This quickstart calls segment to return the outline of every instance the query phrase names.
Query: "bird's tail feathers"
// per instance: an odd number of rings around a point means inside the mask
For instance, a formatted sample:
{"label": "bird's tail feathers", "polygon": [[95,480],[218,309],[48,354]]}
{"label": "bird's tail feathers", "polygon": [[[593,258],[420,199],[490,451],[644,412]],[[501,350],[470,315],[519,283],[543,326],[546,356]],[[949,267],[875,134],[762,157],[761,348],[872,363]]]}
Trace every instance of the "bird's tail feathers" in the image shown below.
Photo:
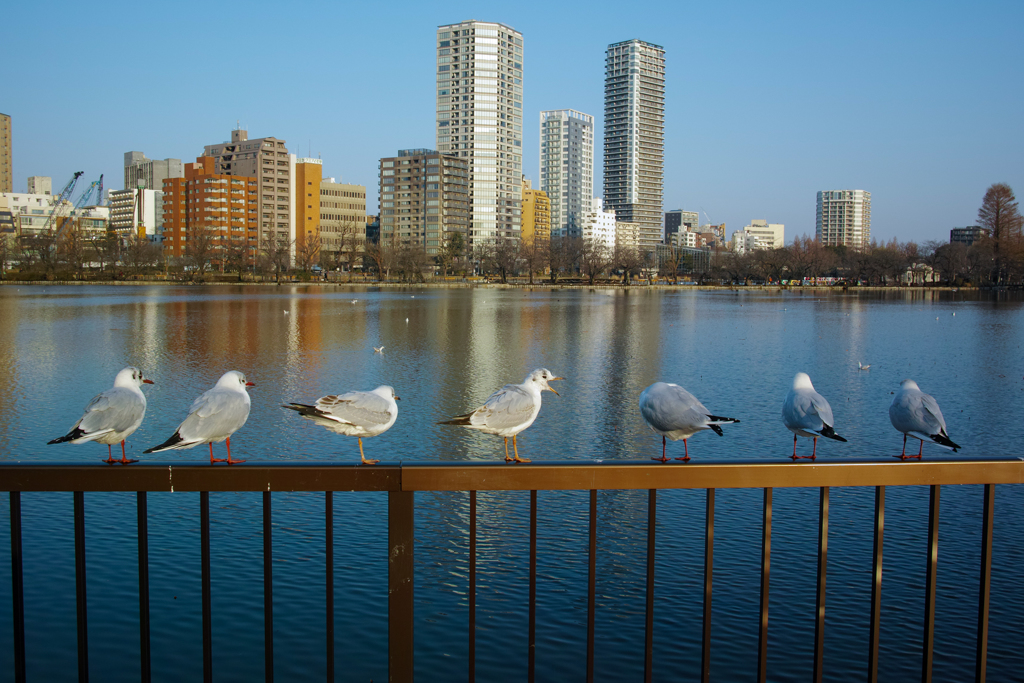
{"label": "bird's tail feathers", "polygon": [[184,440],[178,432],[175,432],[168,440],[161,444],[153,447],[142,452],[146,454],[152,453],[170,449],[185,447],[186,446],[179,446]]}
{"label": "bird's tail feathers", "polygon": [[708,427],[715,432],[718,436],[723,436],[723,431],[720,426],[716,423],[708,423]]}
{"label": "bird's tail feathers", "polygon": [[47,442],[47,445],[57,444],[72,441],[85,435],[85,431],[77,426],[67,434]]}
{"label": "bird's tail feathers", "polygon": [[711,424],[722,424],[739,423],[740,420],[732,418],[711,415],[707,415],[708,419]]}
{"label": "bird's tail feathers", "polygon": [[472,413],[456,416],[447,421],[443,421],[436,423],[442,425],[448,425],[467,426],[471,424],[471,419]]}
{"label": "bird's tail feathers", "polygon": [[824,425],[821,431],[819,432],[821,436],[842,442],[848,442],[848,440],[838,435],[830,425]]}
{"label": "bird's tail feathers", "polygon": [[932,441],[939,446],[949,449],[956,453],[961,446],[955,443],[944,434],[940,433],[931,436]]}
{"label": "bird's tail feathers", "polygon": [[282,407],[293,410],[304,416],[315,417],[323,414],[316,406],[296,403],[291,403],[287,405],[282,405]]}

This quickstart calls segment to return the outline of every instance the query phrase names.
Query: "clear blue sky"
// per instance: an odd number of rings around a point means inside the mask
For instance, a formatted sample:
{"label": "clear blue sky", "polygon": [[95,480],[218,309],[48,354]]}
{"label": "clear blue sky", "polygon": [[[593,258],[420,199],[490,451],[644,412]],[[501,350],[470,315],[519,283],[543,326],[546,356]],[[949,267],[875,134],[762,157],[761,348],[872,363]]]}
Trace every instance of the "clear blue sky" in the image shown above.
{"label": "clear blue sky", "polygon": [[224,141],[239,119],[252,137],[283,137],[294,154],[323,156],[325,174],[368,186],[368,212],[376,210],[377,160],[401,148],[434,147],[435,32],[437,25],[469,19],[503,22],[524,33],[524,172],[538,181],[538,112],[545,109],[572,108],[593,114],[597,120],[596,191],[601,191],[604,50],[609,43],[640,37],[667,49],[665,209],[704,210],[712,221],[736,230],[757,217],[786,224],[787,238],[814,231],[815,192],[822,189],[865,189],[872,192],[873,237],[919,241],[948,238],[949,227],[973,224],[985,189],[993,182],[1006,182],[1024,196],[1024,2],[716,2],[640,2],[581,3],[515,2],[493,11],[480,3],[269,3],[265,2],[91,3],[13,3],[6,8],[0,59],[4,81],[0,111],[13,116],[15,190],[24,191],[28,175],[50,175],[58,189],[79,169],[90,182],[104,172],[108,187],[122,187],[122,153],[138,149],[151,158],[193,160],[207,144]]}

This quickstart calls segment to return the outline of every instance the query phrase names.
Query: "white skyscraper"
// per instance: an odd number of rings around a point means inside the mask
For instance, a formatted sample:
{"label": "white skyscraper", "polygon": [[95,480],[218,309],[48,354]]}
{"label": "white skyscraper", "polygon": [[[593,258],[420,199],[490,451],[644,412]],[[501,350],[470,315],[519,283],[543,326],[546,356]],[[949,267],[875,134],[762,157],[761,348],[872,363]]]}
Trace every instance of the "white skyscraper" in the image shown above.
{"label": "white skyscraper", "polygon": [[664,150],[665,49],[636,39],[609,45],[606,54],[604,153],[604,205],[615,212],[618,220],[640,224],[640,247],[652,250],[661,240]]}
{"label": "white skyscraper", "polygon": [[832,191],[818,191],[817,196],[816,223],[816,239],[825,246],[847,246],[856,249],[864,249],[870,245],[871,209],[871,193],[863,190],[834,190]]}
{"label": "white skyscraper", "polygon": [[579,236],[579,217],[590,209],[593,193],[594,120],[592,116],[573,110],[541,111],[540,118],[540,189],[546,192],[551,202],[551,236]]}
{"label": "white skyscraper", "polygon": [[471,246],[500,237],[519,238],[521,222],[523,42],[521,33],[502,24],[476,21],[466,21],[456,24],[440,26],[437,33],[437,148],[441,153],[466,158],[470,164],[470,186],[471,222],[469,239]]}

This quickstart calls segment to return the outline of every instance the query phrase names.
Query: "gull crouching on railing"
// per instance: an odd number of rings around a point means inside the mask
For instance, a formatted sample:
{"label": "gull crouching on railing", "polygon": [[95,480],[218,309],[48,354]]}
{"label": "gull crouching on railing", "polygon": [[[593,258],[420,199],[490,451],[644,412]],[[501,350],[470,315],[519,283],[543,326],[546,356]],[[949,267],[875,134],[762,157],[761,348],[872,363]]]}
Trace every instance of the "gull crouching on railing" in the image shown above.
{"label": "gull crouching on railing", "polygon": [[[794,378],[792,386],[785,399],[782,410],[782,418],[785,425],[794,435],[794,447],[792,459],[806,458],[812,460],[816,460],[816,445],[818,436],[844,442],[848,440],[836,434],[833,427],[834,421],[832,410],[827,400],[815,391],[809,376],[805,373],[799,371]],[[813,438],[812,456],[796,456],[797,436]]]}
{"label": "gull crouching on railing", "polygon": [[505,461],[514,460],[508,456],[508,438],[512,436],[515,462],[531,462],[518,456],[516,435],[530,426],[538,416],[542,403],[541,392],[547,390],[559,395],[547,382],[564,379],[554,376],[549,370],[542,368],[532,371],[521,384],[507,384],[492,394],[482,406],[468,413],[450,418],[437,424],[462,426],[503,437],[505,448]]}
{"label": "gull crouching on railing", "polygon": [[376,436],[388,430],[396,422],[398,409],[396,401],[400,400],[391,386],[383,385],[369,392],[353,391],[338,395],[329,395],[318,399],[314,405],[291,403],[282,407],[297,411],[300,415],[333,432],[344,435],[357,436],[362,464],[376,464],[380,461],[375,459],[367,460],[363,452],[362,438]]}
{"label": "gull crouching on railing", "polygon": [[673,383],[656,382],[648,387],[640,394],[639,403],[641,415],[651,429],[663,437],[663,458],[651,458],[656,461],[667,462],[666,449],[666,437],[674,441],[682,439],[684,443],[684,457],[674,459],[689,462],[687,439],[702,430],[711,430],[722,436],[721,424],[740,423],[738,419],[723,417],[712,415],[704,405],[685,389]]}
{"label": "gull crouching on railing", "polygon": [[[69,442],[77,444],[92,441],[108,445],[108,459],[103,462],[127,464],[138,461],[134,459],[126,459],[125,439],[137,430],[145,416],[147,401],[141,389],[141,384],[153,384],[152,380],[146,379],[138,368],[126,367],[116,375],[113,387],[94,397],[86,407],[84,414],[66,435],[46,442],[52,444]],[[119,462],[113,458],[111,445],[119,442],[122,448],[122,458]]]}
{"label": "gull crouching on railing", "polygon": [[[230,465],[245,462],[244,460],[232,460],[230,450],[230,436],[244,425],[250,412],[250,399],[246,388],[255,385],[247,380],[244,374],[238,371],[229,371],[220,378],[214,387],[204,393],[194,401],[186,418],[168,440],[143,452],[151,453],[174,449],[189,449],[201,444],[209,444],[211,464],[218,462],[226,462]],[[213,443],[226,441],[227,459],[216,459],[213,455]]]}
{"label": "gull crouching on railing", "polygon": [[[961,447],[948,437],[945,422],[936,400],[931,396],[921,391],[913,379],[906,379],[901,382],[900,389],[895,394],[889,409],[890,420],[895,429],[903,433],[903,450],[899,457],[904,460],[908,458],[922,459],[923,443],[927,440],[943,448],[950,449],[955,452]],[[908,435],[920,440],[919,453],[915,456],[906,456],[905,449]]]}

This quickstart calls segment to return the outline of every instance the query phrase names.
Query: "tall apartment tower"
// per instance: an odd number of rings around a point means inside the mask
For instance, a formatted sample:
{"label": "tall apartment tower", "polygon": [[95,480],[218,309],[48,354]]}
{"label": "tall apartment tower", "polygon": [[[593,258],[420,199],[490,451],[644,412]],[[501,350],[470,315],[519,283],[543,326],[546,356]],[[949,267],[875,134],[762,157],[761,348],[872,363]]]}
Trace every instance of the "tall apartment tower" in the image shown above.
{"label": "tall apartment tower", "polygon": [[593,196],[594,119],[591,115],[572,110],[554,110],[540,112],[540,189],[546,193],[551,203],[551,236],[567,236],[579,233],[579,218],[590,209]]}
{"label": "tall apartment tower", "polygon": [[464,240],[469,230],[470,216],[468,190],[470,161],[466,158],[444,155],[434,150],[424,149],[399,150],[397,157],[381,158],[379,175],[380,217],[380,238],[388,243],[416,246],[429,255],[436,255],[455,232],[461,233]]}
{"label": "tall apartment tower", "polygon": [[149,160],[143,152],[132,151],[124,153],[124,190],[140,188],[140,181],[144,182],[143,189],[162,191],[163,187],[163,180],[170,178],[184,178],[184,165],[180,159]]}
{"label": "tall apartment tower", "polygon": [[5,114],[0,114],[0,193],[6,193],[13,192],[12,149],[12,121],[10,116]]}
{"label": "tall apartment tower", "polygon": [[471,215],[469,242],[471,246],[501,237],[519,238],[521,227],[523,49],[522,34],[503,24],[477,21],[465,21],[460,23],[440,26],[437,31],[437,149],[440,153],[466,159],[469,165],[469,188]]}
{"label": "tall apartment tower", "polygon": [[258,239],[261,244],[269,239],[274,238],[284,243],[292,243],[296,238],[293,221],[292,193],[293,163],[284,141],[270,137],[249,140],[246,130],[238,129],[231,131],[231,142],[205,146],[203,156],[212,157],[215,163],[214,173],[232,176],[256,177],[258,184]]}
{"label": "tall apartment tower", "polygon": [[847,246],[858,250],[867,248],[870,244],[871,210],[871,193],[863,190],[833,190],[831,191],[818,191],[817,196],[816,223],[816,239],[824,246]]}
{"label": "tall apartment tower", "polygon": [[604,153],[604,205],[615,212],[618,221],[640,224],[640,248],[653,249],[662,239],[661,221],[662,217],[664,148],[665,49],[636,39],[609,45],[606,54]]}

